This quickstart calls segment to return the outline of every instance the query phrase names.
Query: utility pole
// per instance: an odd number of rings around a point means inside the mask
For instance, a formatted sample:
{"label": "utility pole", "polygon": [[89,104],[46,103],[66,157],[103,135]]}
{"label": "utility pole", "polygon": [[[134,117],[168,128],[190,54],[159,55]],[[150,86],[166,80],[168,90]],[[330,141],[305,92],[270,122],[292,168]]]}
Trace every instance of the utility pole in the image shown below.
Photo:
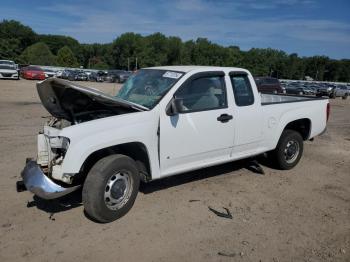
{"label": "utility pole", "polygon": [[129,72],[130,70],[130,59],[128,56],[127,61],[127,66]]}
{"label": "utility pole", "polygon": [[136,56],[136,61],[135,70],[137,70],[138,66],[137,62],[138,64],[138,58]]}

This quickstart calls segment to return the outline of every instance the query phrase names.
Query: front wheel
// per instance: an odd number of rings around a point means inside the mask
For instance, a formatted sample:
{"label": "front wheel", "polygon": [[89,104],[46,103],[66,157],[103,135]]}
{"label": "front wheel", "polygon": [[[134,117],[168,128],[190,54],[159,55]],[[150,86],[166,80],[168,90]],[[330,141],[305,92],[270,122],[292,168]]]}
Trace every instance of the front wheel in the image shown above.
{"label": "front wheel", "polygon": [[342,98],[343,100],[344,98],[344,100],[348,98],[348,94],[345,94]]}
{"label": "front wheel", "polygon": [[85,210],[89,216],[99,222],[105,223],[113,221],[125,215],[130,210],[134,203],[139,189],[140,179],[139,173],[134,160],[127,156],[120,154],[108,156],[98,161],[92,168],[88,174],[83,187],[82,197]]}
{"label": "front wheel", "polygon": [[301,135],[297,132],[293,130],[285,130],[282,134],[275,150],[271,152],[270,156],[277,166],[279,168],[283,170],[288,170],[292,168],[298,164],[302,155],[303,151],[303,139]]}

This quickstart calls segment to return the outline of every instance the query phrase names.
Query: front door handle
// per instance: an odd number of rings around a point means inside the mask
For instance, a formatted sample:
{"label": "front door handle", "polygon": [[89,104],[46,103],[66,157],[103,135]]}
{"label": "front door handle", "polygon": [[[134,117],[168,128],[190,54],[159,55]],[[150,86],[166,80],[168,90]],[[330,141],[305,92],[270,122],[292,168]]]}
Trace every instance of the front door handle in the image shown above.
{"label": "front door handle", "polygon": [[233,116],[228,114],[224,114],[220,115],[217,119],[219,121],[223,123],[229,122],[228,121],[233,119]]}

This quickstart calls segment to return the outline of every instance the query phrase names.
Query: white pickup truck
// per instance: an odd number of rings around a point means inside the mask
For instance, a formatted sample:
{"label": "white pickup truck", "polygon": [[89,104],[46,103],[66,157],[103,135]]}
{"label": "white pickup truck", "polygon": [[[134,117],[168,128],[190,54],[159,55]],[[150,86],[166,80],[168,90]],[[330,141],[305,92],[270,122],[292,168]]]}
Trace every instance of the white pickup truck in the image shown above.
{"label": "white pickup truck", "polygon": [[37,88],[42,104],[52,116],[38,136],[38,154],[35,160],[28,160],[22,174],[23,181],[17,181],[17,190],[28,190],[45,199],[51,199],[63,196],[82,186],[82,198],[86,212],[93,218],[101,222],[110,222],[126,214],[134,204],[139,188],[140,180],[145,182],[189,171],[253,156],[268,152],[271,160],[281,169],[290,169],[298,163],[303,153],[303,141],[309,140],[325,131],[329,113],[329,104],[327,99],[298,96],[265,94],[258,93],[253,77],[247,70],[238,68],[190,66],[167,66],[141,69],[130,77],[115,97],[93,89],[84,87],[59,79],[52,78],[38,83]]}

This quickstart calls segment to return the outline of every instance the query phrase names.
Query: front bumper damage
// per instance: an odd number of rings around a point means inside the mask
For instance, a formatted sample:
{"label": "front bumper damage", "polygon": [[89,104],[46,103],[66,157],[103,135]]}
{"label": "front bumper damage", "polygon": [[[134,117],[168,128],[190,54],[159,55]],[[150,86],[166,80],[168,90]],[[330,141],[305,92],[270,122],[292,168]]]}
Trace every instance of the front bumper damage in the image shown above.
{"label": "front bumper damage", "polygon": [[44,199],[53,199],[61,197],[74,191],[78,189],[81,185],[74,186],[70,187],[63,187],[57,184],[44,174],[42,170],[38,164],[32,160],[28,160],[25,167],[21,174],[23,181],[17,181],[17,191],[19,192],[23,191],[23,186],[28,190],[33,193],[37,196]]}

